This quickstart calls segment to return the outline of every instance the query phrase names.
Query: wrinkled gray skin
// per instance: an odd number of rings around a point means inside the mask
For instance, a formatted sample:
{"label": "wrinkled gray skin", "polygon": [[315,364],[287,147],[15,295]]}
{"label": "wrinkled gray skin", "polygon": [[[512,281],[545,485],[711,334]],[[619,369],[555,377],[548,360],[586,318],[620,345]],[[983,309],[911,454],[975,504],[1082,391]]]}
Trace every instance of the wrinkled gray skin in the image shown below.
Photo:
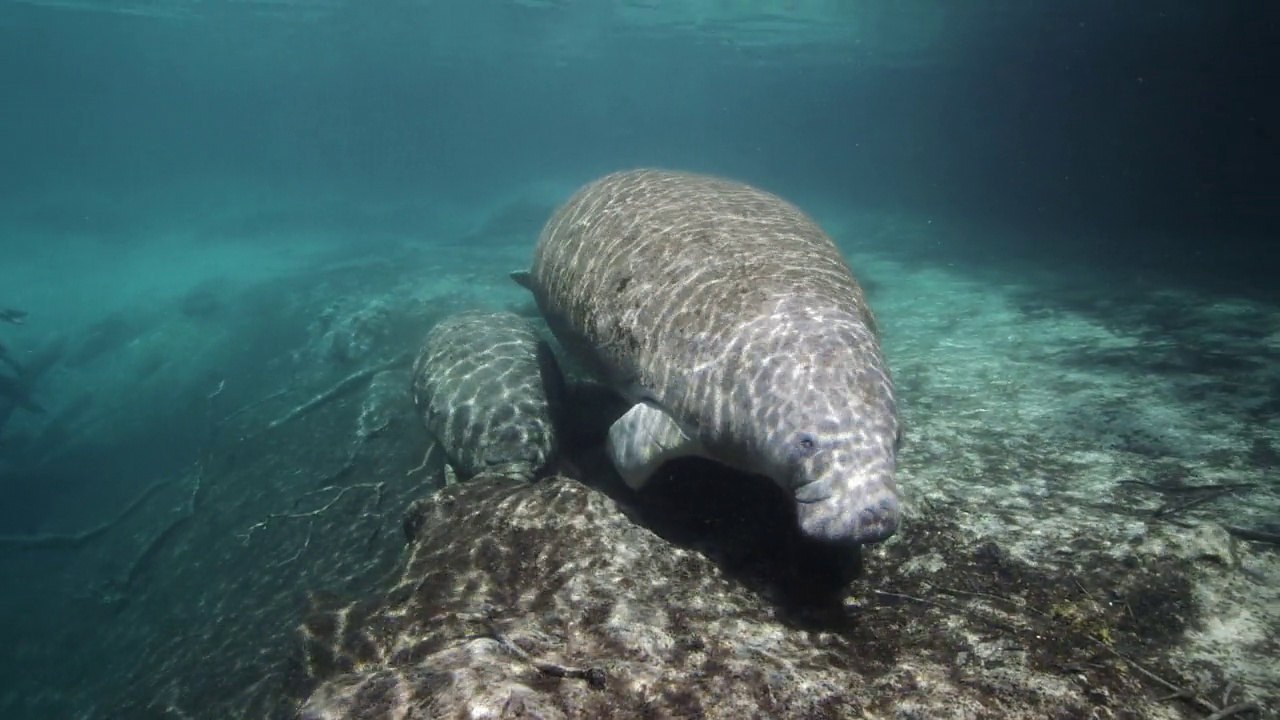
{"label": "wrinkled gray skin", "polygon": [[543,315],[567,351],[634,406],[610,429],[609,454],[626,483],[639,490],[666,460],[695,454],[768,477],[794,496],[801,531],[810,538],[841,543],[870,543],[886,539],[898,529],[900,510],[893,470],[900,431],[893,386],[881,352],[877,327],[857,282],[829,237],[803,212],[774,195],[733,181],[679,172],[637,170],[611,174],[586,185],[554,213],[538,240],[531,271],[512,276],[532,291]]}
{"label": "wrinkled gray skin", "polygon": [[426,428],[445,453],[447,464],[460,481],[482,474],[532,480],[541,475],[556,458],[559,444],[556,426],[563,409],[563,379],[550,347],[537,333],[529,320],[508,312],[490,313],[471,311],[446,318],[431,329],[413,366],[412,397]]}

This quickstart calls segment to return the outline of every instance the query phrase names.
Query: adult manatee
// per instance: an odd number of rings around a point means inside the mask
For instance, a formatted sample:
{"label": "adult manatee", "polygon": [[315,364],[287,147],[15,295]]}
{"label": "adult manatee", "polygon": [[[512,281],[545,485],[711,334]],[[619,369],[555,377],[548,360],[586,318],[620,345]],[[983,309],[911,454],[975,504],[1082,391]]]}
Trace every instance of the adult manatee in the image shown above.
{"label": "adult manatee", "polygon": [[900,504],[894,477],[896,451],[901,432],[891,379],[881,352],[878,329],[862,291],[830,237],[800,209],[774,195],[735,181],[691,173],[641,169],[611,174],[585,185],[554,212],[538,239],[531,269],[512,276],[532,291],[554,334],[574,358],[626,399],[632,406],[609,430],[609,453],[619,474],[633,488],[640,489],[663,463],[675,457],[698,455],[771,478],[794,497],[801,531],[811,539],[868,544],[888,538],[899,526]]}

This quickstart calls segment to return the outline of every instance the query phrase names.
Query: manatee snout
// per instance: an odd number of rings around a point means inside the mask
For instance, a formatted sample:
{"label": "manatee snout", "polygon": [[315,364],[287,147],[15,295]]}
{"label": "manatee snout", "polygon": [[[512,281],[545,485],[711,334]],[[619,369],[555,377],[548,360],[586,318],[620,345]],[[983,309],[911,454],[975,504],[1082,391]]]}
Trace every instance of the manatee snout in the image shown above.
{"label": "manatee snout", "polygon": [[894,475],[896,457],[892,447],[864,447],[854,449],[837,449],[821,452],[805,464],[794,490],[798,519],[802,533],[811,539],[834,543],[867,544],[883,541],[896,533],[900,522],[901,506]]}
{"label": "manatee snout", "polygon": [[796,505],[799,524],[802,533],[809,538],[826,542],[857,544],[869,544],[883,541],[896,533],[900,522],[900,501],[893,480],[889,477],[847,480],[841,488],[826,498],[818,500],[804,500],[804,491],[810,486],[804,486],[797,492]]}

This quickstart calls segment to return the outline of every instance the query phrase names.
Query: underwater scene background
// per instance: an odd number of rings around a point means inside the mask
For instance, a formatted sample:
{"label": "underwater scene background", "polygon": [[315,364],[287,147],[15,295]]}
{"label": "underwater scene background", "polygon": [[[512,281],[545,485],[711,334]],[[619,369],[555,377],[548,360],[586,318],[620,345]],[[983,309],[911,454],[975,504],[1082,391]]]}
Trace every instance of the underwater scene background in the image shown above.
{"label": "underwater scene background", "polygon": [[[557,0],[7,0],[0,3],[0,656],[0,716],[7,718],[387,718],[524,717],[1265,718],[1280,709],[1280,134],[1280,10],[1266,3],[952,2]],[[773,485],[701,459],[679,459],[638,494],[618,480],[601,448],[622,406],[581,370],[566,366],[564,460],[545,478],[455,478],[416,404],[415,361],[431,328],[466,311],[510,312],[542,328],[538,308],[508,273],[528,269],[541,228],[577,187],[609,172],[642,166],[694,171],[743,181],[793,202],[822,226],[843,253],[874,311],[905,429],[896,474],[908,513],[894,538],[850,553],[808,543]],[[513,395],[500,387],[485,407],[499,412]]]}

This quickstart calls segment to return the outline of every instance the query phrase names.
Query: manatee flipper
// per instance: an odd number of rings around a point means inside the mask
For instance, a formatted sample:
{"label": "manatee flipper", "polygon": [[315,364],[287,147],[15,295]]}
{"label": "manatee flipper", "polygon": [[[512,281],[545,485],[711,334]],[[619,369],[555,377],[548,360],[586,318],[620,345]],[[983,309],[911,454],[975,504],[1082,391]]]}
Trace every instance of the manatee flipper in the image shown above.
{"label": "manatee flipper", "polygon": [[525,289],[529,290],[533,290],[533,282],[530,270],[518,270],[509,273],[510,278]]}
{"label": "manatee flipper", "polygon": [[635,405],[609,428],[608,451],[614,467],[627,485],[634,490],[640,490],[664,462],[675,458],[702,454],[700,443],[689,437],[673,418],[657,406],[645,402]]}

